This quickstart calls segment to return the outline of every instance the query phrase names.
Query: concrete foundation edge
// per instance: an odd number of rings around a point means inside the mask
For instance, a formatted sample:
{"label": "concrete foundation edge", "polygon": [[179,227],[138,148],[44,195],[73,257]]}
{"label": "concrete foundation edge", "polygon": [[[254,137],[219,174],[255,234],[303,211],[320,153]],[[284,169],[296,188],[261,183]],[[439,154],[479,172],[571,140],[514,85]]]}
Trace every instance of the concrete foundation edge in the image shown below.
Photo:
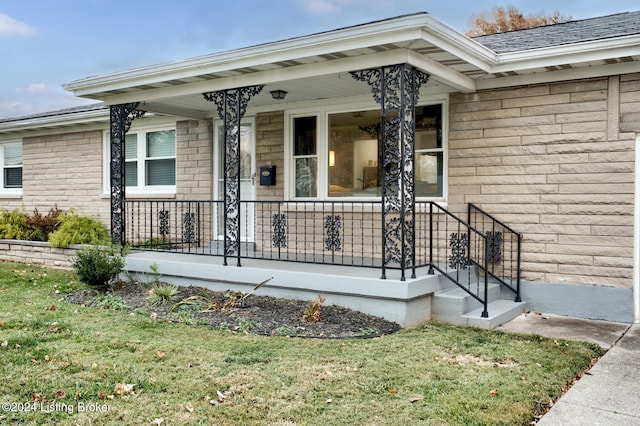
{"label": "concrete foundation edge", "polygon": [[529,310],[571,317],[627,323],[631,323],[633,319],[633,289],[619,288],[605,286],[532,282],[521,282],[521,298],[528,303]]}

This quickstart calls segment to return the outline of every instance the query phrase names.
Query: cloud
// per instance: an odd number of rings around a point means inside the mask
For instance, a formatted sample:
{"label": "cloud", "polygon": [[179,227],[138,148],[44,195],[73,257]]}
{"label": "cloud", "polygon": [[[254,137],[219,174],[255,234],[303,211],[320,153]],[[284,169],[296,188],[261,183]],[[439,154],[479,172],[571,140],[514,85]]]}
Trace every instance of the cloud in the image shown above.
{"label": "cloud", "polygon": [[0,119],[7,118],[13,118],[28,115],[64,109],[87,104],[96,103],[96,101],[83,99],[74,97],[57,86],[51,86],[44,83],[32,83],[25,87],[15,89],[8,95],[4,95],[0,93]]}
{"label": "cloud", "polygon": [[306,9],[313,14],[326,15],[330,15],[339,13],[343,10],[340,4],[342,2],[338,0],[308,0],[306,3]]}
{"label": "cloud", "polygon": [[43,83],[32,83],[26,88],[26,92],[31,93],[29,94],[34,94],[46,92],[48,89],[47,85]]}
{"label": "cloud", "polygon": [[21,22],[5,14],[0,13],[0,36],[8,36],[12,35],[25,36],[30,36],[36,33],[36,29],[28,24]]}

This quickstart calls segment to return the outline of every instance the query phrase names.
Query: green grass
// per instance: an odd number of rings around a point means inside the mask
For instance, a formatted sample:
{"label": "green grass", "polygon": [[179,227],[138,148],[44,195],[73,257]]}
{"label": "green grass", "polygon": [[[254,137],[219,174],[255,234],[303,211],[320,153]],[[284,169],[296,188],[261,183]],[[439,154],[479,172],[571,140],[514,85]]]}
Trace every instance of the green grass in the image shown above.
{"label": "green grass", "polygon": [[[163,418],[163,425],[187,424],[246,425],[417,425],[528,425],[536,413],[601,352],[596,345],[431,323],[380,338],[331,340],[268,337],[155,320],[143,312],[132,315],[122,311],[74,305],[61,301],[63,294],[83,287],[71,273],[15,264],[0,264],[0,375],[3,379],[0,403],[37,403],[37,411],[23,412],[0,411],[0,423],[110,425],[151,423]],[[133,392],[117,394],[117,384],[135,384]],[[108,412],[78,411],[99,406]]]}

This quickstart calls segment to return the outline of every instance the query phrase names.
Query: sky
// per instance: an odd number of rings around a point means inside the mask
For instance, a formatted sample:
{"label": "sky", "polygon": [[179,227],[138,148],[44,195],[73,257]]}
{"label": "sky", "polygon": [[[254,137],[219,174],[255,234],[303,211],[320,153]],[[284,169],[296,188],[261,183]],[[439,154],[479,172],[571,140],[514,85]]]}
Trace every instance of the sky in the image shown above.
{"label": "sky", "polygon": [[15,117],[76,106],[94,102],[75,98],[63,90],[62,85],[82,78],[185,59],[344,27],[416,12],[429,12],[436,19],[460,32],[470,29],[472,16],[490,12],[493,7],[512,5],[525,15],[560,13],[573,19],[583,19],[640,9],[639,0],[527,0],[523,1],[475,0],[156,0],[0,0],[0,118]]}

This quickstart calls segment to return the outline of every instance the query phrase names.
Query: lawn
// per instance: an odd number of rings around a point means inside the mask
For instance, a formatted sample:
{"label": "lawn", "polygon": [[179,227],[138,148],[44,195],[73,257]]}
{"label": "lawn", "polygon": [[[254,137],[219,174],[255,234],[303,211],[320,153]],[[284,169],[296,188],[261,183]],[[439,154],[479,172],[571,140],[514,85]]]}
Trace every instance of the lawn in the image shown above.
{"label": "lawn", "polygon": [[0,423],[107,425],[115,424],[300,425],[501,425],[528,425],[601,351],[597,345],[430,323],[379,338],[332,340],[260,336],[244,333],[162,321],[140,311],[134,314],[117,310],[85,307],[64,302],[63,294],[83,288],[71,272],[0,262],[0,373],[2,377]]}

